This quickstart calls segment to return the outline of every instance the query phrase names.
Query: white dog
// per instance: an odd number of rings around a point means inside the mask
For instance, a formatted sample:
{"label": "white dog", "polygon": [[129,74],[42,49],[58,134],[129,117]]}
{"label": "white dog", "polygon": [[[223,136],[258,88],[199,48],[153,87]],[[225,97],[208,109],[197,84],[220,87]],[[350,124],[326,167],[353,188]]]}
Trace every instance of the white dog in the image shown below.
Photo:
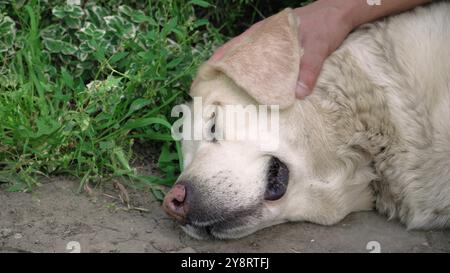
{"label": "white dog", "polygon": [[[288,221],[305,221],[332,226],[351,212],[374,209],[390,218],[397,218],[410,229],[450,228],[450,2],[439,2],[360,27],[349,36],[341,47],[326,61],[313,93],[303,101],[296,100],[294,94],[302,52],[298,37],[300,23],[290,8],[265,20],[262,26],[233,48],[217,63],[206,63],[201,68],[191,90],[191,97],[201,97],[204,106],[214,105],[215,109],[221,109],[228,105],[279,105],[279,141],[277,149],[268,152],[261,149],[257,141],[231,140],[226,138],[183,142],[185,168],[177,182],[165,199],[163,206],[168,213],[181,221],[183,229],[194,237],[237,238],[271,225]],[[214,123],[213,132],[224,131],[225,123],[220,121],[221,110],[194,120],[194,129],[200,123]]]}

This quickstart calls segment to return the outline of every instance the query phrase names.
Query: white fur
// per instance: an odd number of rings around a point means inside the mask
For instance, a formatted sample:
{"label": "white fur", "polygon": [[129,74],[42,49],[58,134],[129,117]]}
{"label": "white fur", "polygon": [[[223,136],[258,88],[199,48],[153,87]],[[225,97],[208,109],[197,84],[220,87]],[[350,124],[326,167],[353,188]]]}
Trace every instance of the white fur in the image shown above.
{"label": "white fur", "polygon": [[[260,100],[259,87],[282,85],[279,71],[274,71],[274,76],[253,83],[250,79],[262,68],[267,75],[269,63],[264,61],[267,54],[277,56],[279,33],[265,33],[268,45],[258,59],[258,52],[252,52],[252,67],[248,69],[236,59],[228,60],[241,72],[228,75],[227,69],[206,65],[202,67],[191,91],[191,96],[201,96],[205,105],[254,104],[263,101],[279,101],[283,108],[280,114],[280,144],[278,150],[270,154],[262,152],[256,143],[243,141],[195,142],[186,141],[183,146],[186,167],[179,180],[190,180],[202,195],[205,214],[214,209],[211,219],[234,222],[229,216],[251,208],[256,214],[242,216],[242,221],[227,230],[211,231],[214,236],[221,238],[239,237],[270,225],[287,221],[307,221],[328,225],[338,222],[351,212],[375,208],[390,218],[398,218],[410,228],[445,228],[450,226],[450,18],[450,4],[443,1],[358,28],[326,62],[313,94],[303,101],[289,102],[265,91]],[[289,167],[290,179],[287,192],[280,200],[270,202],[261,200],[266,184],[267,161],[270,155],[278,156]],[[288,79],[292,79],[298,72],[282,69]],[[239,74],[247,73],[244,86],[252,91],[243,90]],[[185,230],[194,236],[201,237],[191,225]],[[251,44],[265,42],[255,38],[245,42]],[[297,56],[301,55],[301,48],[290,48]],[[296,39],[290,36],[282,38],[286,46],[286,39]],[[289,10],[275,16],[287,16]],[[271,20],[277,24],[287,20]],[[245,49],[237,55],[246,55]],[[268,60],[277,61],[269,55]],[[285,27],[278,25],[274,30]],[[293,41],[292,46],[299,46]]]}

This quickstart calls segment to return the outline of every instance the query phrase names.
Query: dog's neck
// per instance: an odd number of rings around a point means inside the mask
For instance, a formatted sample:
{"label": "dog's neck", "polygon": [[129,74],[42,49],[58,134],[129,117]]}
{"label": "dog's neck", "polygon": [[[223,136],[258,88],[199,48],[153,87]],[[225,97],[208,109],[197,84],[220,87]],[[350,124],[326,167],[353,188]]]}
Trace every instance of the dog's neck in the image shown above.
{"label": "dog's neck", "polygon": [[[371,189],[371,182],[382,180],[381,173],[377,170],[379,165],[388,155],[391,147],[395,141],[395,129],[391,120],[385,94],[382,89],[373,84],[352,58],[348,52],[340,51],[331,56],[325,64],[312,95],[303,102],[298,103],[303,111],[311,112],[305,117],[318,116],[307,128],[315,131],[316,136],[313,154],[318,155],[315,166],[320,169],[316,173],[345,168],[328,165],[340,161],[348,170],[350,177],[358,173],[357,177],[348,182],[353,185],[357,184],[364,188]],[[360,205],[355,202],[354,207],[348,207],[349,210],[359,210]],[[359,200],[363,204],[368,200]]]}
{"label": "dog's neck", "polygon": [[380,151],[384,151],[388,146],[392,144],[394,134],[394,127],[390,119],[390,115],[386,96],[384,90],[372,83],[367,76],[359,67],[348,51],[340,51],[336,54],[333,54],[327,61],[324,66],[323,72],[319,78],[316,89],[314,93],[316,102],[316,106],[323,114],[328,126],[332,126],[336,135],[335,138],[342,143],[335,143],[339,146],[345,145],[349,148],[366,153],[371,157],[376,156]]}

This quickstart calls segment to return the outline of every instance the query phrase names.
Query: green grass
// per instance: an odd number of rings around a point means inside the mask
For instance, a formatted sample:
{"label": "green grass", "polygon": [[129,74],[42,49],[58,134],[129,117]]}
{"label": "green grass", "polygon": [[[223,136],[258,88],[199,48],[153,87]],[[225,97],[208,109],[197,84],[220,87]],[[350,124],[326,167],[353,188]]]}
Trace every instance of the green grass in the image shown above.
{"label": "green grass", "polygon": [[[226,35],[233,36],[254,22],[288,4],[279,2],[243,0],[234,1],[169,0],[161,1],[83,1],[82,6],[66,5],[66,1],[4,1],[0,2],[0,111],[0,182],[8,183],[10,191],[27,191],[39,184],[39,176],[64,174],[80,178],[80,190],[85,183],[107,181],[118,177],[141,182],[150,186],[173,183],[182,168],[180,146],[170,137],[170,126],[173,121],[169,116],[171,108],[185,99],[197,67],[209,56],[214,48],[226,41]],[[136,141],[153,142],[161,148],[158,164],[162,176],[145,176],[138,173],[130,164],[133,154],[132,146]],[[246,18],[246,24],[242,24],[242,17]]]}

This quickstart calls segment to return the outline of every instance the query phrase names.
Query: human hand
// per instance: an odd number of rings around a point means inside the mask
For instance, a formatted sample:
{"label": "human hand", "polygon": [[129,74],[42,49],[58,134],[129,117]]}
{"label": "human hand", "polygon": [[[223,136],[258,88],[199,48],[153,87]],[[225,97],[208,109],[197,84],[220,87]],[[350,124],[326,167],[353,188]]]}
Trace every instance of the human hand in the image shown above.
{"label": "human hand", "polygon": [[314,88],[322,67],[327,57],[333,53],[342,43],[353,28],[349,20],[347,23],[342,6],[333,5],[332,1],[318,1],[308,5],[294,10],[299,17],[300,21],[299,33],[304,53],[301,59],[300,64],[299,75],[296,92],[297,99],[303,99],[310,94]]}
{"label": "human hand", "polygon": [[[314,87],[325,59],[337,48],[338,48],[348,34],[352,29],[349,23],[347,23],[340,8],[327,1],[318,1],[306,6],[295,9],[295,13],[299,16],[300,20],[299,37],[301,37],[301,41],[304,52],[300,64],[300,69],[298,82],[296,92],[296,97],[302,99],[311,93]],[[214,62],[222,58],[226,51],[248,34],[254,31],[260,26],[263,21],[260,21],[252,26],[242,34],[234,38],[215,51],[209,62]]]}
{"label": "human hand", "polygon": [[[348,34],[356,27],[364,23],[370,22],[384,16],[401,12],[429,2],[432,0],[409,0],[383,1],[383,5],[369,5],[368,1],[356,0],[318,0],[308,5],[294,10],[299,17],[300,21],[299,35],[304,52],[300,62],[299,76],[296,91],[296,97],[302,99],[311,93],[315,85],[323,64],[327,57],[335,51],[342,43]],[[261,21],[251,27],[242,34],[236,37],[224,45],[216,51],[209,61],[212,62],[219,60],[229,48],[261,25]]]}

